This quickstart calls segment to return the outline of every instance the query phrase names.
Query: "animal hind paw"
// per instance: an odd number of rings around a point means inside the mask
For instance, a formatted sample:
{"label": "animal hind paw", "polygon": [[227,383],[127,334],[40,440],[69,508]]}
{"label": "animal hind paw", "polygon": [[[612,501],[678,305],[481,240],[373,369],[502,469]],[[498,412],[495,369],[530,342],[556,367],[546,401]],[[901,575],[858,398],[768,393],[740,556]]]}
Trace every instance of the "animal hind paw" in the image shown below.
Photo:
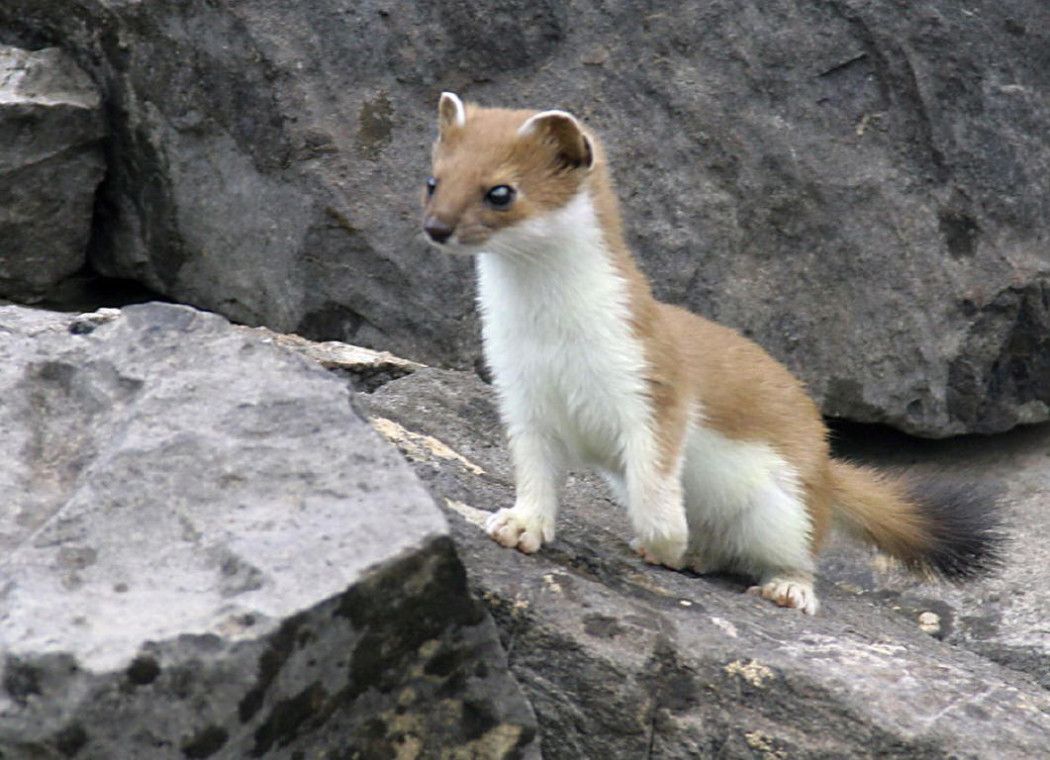
{"label": "animal hind paw", "polygon": [[786,576],[776,576],[758,585],[750,587],[746,592],[751,595],[760,596],[775,603],[779,606],[798,609],[806,614],[814,615],[820,607],[811,579]]}

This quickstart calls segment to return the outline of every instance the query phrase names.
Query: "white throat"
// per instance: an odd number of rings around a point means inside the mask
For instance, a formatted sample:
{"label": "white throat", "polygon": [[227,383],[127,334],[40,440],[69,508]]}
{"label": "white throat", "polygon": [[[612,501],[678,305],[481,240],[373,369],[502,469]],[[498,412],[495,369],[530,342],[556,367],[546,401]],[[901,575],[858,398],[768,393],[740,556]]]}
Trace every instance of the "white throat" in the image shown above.
{"label": "white throat", "polygon": [[564,338],[601,331],[606,322],[626,320],[629,306],[627,284],[613,262],[590,194],[582,190],[563,208],[498,232],[487,242],[486,251],[477,256],[478,295],[485,326],[486,343],[498,332],[509,330],[554,330]]}
{"label": "white throat", "polygon": [[517,429],[542,427],[566,444],[569,453],[607,469],[618,470],[628,431],[647,429],[651,417],[646,395],[644,348],[632,328],[628,284],[608,251],[593,202],[587,193],[580,193],[562,209],[505,230],[492,238],[489,252],[478,255],[477,266],[485,352],[502,402],[501,409],[511,437]]}

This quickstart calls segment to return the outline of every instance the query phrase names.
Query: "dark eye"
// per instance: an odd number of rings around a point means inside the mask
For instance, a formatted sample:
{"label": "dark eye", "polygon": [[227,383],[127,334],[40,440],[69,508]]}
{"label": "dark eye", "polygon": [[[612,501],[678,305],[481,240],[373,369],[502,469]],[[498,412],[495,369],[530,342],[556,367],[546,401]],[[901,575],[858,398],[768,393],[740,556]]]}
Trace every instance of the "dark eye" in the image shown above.
{"label": "dark eye", "polygon": [[426,181],[426,193],[428,197],[432,196],[436,189],[438,182],[435,177],[429,177]]}
{"label": "dark eye", "polygon": [[514,199],[515,195],[515,190],[511,187],[507,185],[500,185],[492,188],[488,191],[485,197],[486,202],[491,206],[495,208],[504,208],[510,205]]}

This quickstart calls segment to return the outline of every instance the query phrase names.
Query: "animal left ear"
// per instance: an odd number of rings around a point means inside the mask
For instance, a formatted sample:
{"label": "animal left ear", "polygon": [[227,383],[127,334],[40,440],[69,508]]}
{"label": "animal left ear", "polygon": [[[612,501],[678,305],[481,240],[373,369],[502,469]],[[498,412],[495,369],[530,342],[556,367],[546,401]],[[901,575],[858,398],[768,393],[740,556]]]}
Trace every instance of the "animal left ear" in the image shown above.
{"label": "animal left ear", "polygon": [[591,143],[578,120],[566,111],[552,110],[538,113],[531,117],[518,129],[519,137],[535,136],[551,145],[555,149],[560,160],[574,168],[590,169],[594,163],[594,152]]}
{"label": "animal left ear", "polygon": [[439,134],[444,137],[449,130],[463,126],[466,121],[465,107],[461,99],[454,93],[446,91],[441,94],[438,111],[438,120]]}

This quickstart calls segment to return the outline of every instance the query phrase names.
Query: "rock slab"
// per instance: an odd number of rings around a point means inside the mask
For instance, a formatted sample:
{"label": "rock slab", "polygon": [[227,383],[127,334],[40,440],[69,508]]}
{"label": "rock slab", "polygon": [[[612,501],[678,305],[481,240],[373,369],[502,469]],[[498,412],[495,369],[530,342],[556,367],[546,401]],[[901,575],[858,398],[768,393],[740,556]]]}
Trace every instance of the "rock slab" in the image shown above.
{"label": "rock slab", "polygon": [[106,133],[100,93],[89,76],[66,54],[54,47],[31,51],[0,44],[0,297],[30,302],[43,298],[55,284],[84,266],[91,231],[96,190],[104,175],[102,140]]}
{"label": "rock slab", "polygon": [[462,566],[454,553],[445,519],[403,461],[358,417],[345,382],[265,339],[233,327],[220,317],[179,306],[151,304],[79,317],[0,306],[0,490],[5,496],[0,523],[0,755],[6,758],[534,757],[535,719],[508,670],[491,618],[469,595]]}
{"label": "rock slab", "polygon": [[[910,583],[901,588],[878,572],[869,553],[835,548],[823,560],[818,590],[824,604],[815,618],[745,595],[746,579],[703,577],[646,566],[630,551],[628,522],[598,479],[573,475],[564,491],[556,541],[530,557],[498,546],[480,528],[491,511],[513,503],[512,478],[490,389],[470,374],[431,369],[390,382],[363,399],[378,427],[395,440],[448,512],[458,550],[475,588],[497,618],[514,673],[538,714],[544,758],[893,758],[1019,760],[1045,755],[1050,728],[1050,701],[1045,672],[1045,550],[1029,558],[1020,535],[1029,530],[1038,545],[1045,517],[1047,459],[1036,441],[1020,442],[1002,466],[1024,476],[1029,501],[1010,507],[1011,530],[1020,536],[1003,577],[955,591]],[[934,637],[923,632],[924,610],[961,623],[963,637]],[[914,615],[906,603],[924,599]],[[1010,651],[995,650],[996,642],[1014,646]],[[972,646],[974,631],[985,637]]]}
{"label": "rock slab", "polygon": [[604,135],[623,199],[630,239],[660,295],[752,335],[805,380],[828,414],[934,436],[999,431],[1050,417],[1050,188],[1050,7],[1042,0],[951,0],[713,1],[651,4],[552,0],[464,5],[456,0],[395,5],[385,0],[276,0],[264,3],[100,3],[93,0],[36,0],[0,4],[0,31],[61,45],[95,76],[104,90],[112,133],[107,147],[110,169],[99,220],[95,266],[109,275],[133,278],[176,300],[212,309],[241,322],[382,348],[423,362],[470,366],[479,355],[469,264],[428,251],[418,232],[419,194],[428,171],[436,96],[444,88],[491,105],[570,109]]}

